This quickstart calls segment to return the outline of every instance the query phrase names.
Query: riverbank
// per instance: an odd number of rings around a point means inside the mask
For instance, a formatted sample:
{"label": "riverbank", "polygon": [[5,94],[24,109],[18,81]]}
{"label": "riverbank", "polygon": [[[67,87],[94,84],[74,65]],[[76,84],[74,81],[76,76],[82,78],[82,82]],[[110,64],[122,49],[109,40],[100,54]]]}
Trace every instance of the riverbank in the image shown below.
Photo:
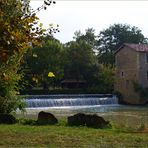
{"label": "riverbank", "polygon": [[0,147],[12,147],[10,148],[17,147],[38,147],[67,148],[65,147],[74,148],[87,148],[91,147],[106,148],[132,147],[141,147],[146,148],[148,144],[148,137],[146,132],[144,131],[134,131],[127,129],[121,128],[123,129],[118,129],[113,127],[112,129],[96,129],[84,127],[73,127],[67,126],[65,122],[61,120],[61,122],[60,123],[55,125],[39,126],[15,124],[16,125],[0,125]]}
{"label": "riverbank", "polygon": [[126,127],[134,129],[136,129],[142,125],[146,125],[144,126],[148,128],[148,113],[147,106],[144,107],[140,106],[135,106],[117,105],[99,105],[97,106],[85,106],[63,107],[59,108],[61,107],[48,108],[50,107],[44,108],[30,108],[26,109],[26,112],[22,113],[21,112],[17,112],[16,117],[18,118],[22,118],[37,119],[38,113],[43,110],[44,111],[49,112],[53,114],[59,119],[66,118],[77,113],[95,114],[99,115],[97,116],[102,116],[104,119],[116,124],[119,128]]}

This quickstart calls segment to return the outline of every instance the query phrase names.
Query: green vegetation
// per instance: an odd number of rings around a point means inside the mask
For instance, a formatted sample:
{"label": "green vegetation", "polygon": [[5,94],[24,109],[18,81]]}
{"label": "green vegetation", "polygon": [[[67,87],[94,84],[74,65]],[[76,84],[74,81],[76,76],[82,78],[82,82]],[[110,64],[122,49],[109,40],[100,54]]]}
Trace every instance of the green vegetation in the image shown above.
{"label": "green vegetation", "polygon": [[[96,55],[93,49],[96,47],[94,47],[95,41],[94,30],[88,29],[84,35],[80,33],[75,33],[75,40],[67,43],[63,45],[57,40],[48,36],[42,38],[43,42],[41,47],[37,47],[33,48],[31,53],[26,54],[25,59],[26,63],[21,67],[25,71],[25,76],[23,82],[28,83],[23,91],[24,92],[29,90],[35,87],[39,87],[44,90],[41,92],[47,92],[49,88],[55,89],[55,91],[49,91],[50,95],[53,92],[64,92],[67,87],[61,88],[61,81],[66,80],[83,81],[84,83],[83,87],[79,87],[75,86],[70,92],[78,92],[74,89],[79,89],[78,93],[89,93],[87,92],[94,93],[112,93],[113,89],[114,77],[114,68],[109,65],[104,65],[99,63]],[[48,78],[48,72],[51,71],[55,74],[55,78]],[[58,90],[55,88],[60,88]]]}
{"label": "green vegetation", "polygon": [[[73,148],[80,147],[78,148],[98,147],[102,148],[103,147],[115,148],[126,147],[141,147],[146,148],[148,144],[148,140],[147,133],[138,131],[134,131],[122,129],[98,129],[83,127],[77,127],[75,126],[71,127],[66,125],[65,120],[61,120],[58,124],[54,125],[50,125],[42,126],[30,125],[35,121],[33,120],[24,121],[19,119],[20,123],[19,124],[9,125],[0,125],[0,136],[1,138],[0,143],[0,147],[56,147],[54,148],[63,147],[61,148],[69,147]],[[22,124],[26,124],[27,125],[22,125]]]}
{"label": "green vegetation", "polygon": [[[81,31],[75,31],[74,40],[62,45],[58,40],[53,37],[53,33],[59,32],[58,27],[54,29],[53,25],[49,25],[49,28],[45,29],[42,28],[43,24],[39,23],[36,13],[50,5],[56,2],[48,0],[44,0],[43,5],[35,10],[31,9],[29,5],[29,0],[24,1],[22,0],[1,0],[0,5],[0,36],[1,34],[0,43],[1,43],[0,48],[0,113],[10,113],[18,109],[22,109],[24,106],[21,101],[21,97],[17,97],[23,87],[22,92],[30,94],[32,93],[41,94],[62,92],[67,93],[113,93],[114,75],[114,52],[123,42],[132,43],[147,43],[147,41],[139,28],[124,24],[115,24],[100,32],[98,36],[95,35],[95,30],[91,28],[86,29],[85,33],[81,33]],[[60,83],[64,80],[74,80],[75,84],[74,89],[69,90],[67,86],[63,90],[63,85]],[[55,77],[48,77],[49,72],[54,73]],[[34,91],[34,87],[42,88],[43,90]],[[79,87],[78,81],[82,84]],[[53,88],[49,93],[49,88]],[[145,93],[146,89],[142,92]]]}
{"label": "green vegetation", "polygon": [[52,26],[48,29],[47,30],[42,28],[42,25],[38,25],[38,19],[36,15],[37,12],[49,5],[50,5],[49,2],[44,1],[45,5],[36,10],[32,10],[29,5],[29,0],[25,1],[19,0],[1,0],[0,3],[0,36],[1,34],[0,43],[0,97],[0,113],[9,113],[16,110],[18,108],[22,109],[21,101],[17,96],[18,92],[20,88],[19,83],[22,77],[22,73],[20,70],[20,65],[22,64],[25,53],[31,48],[30,44],[34,45],[39,45],[40,41],[40,36],[44,35],[44,33],[51,35],[53,31],[55,32],[54,28],[52,28]]}
{"label": "green vegetation", "polygon": [[[10,114],[17,109],[22,109],[23,105],[21,101],[21,98],[17,97],[21,87],[28,81],[28,84],[24,90],[24,92],[37,94],[54,93],[74,93],[110,93],[113,91],[114,75],[114,60],[113,51],[115,51],[119,45],[125,42],[140,43],[146,42],[141,32],[138,28],[127,26],[129,25],[116,24],[101,32],[100,31],[99,37],[95,36],[95,30],[92,28],[87,29],[85,33],[77,32],[75,34],[75,40],[63,45],[51,35],[52,33],[58,31],[51,26],[46,30],[42,28],[42,24],[38,25],[38,20],[36,13],[42,9],[45,9],[53,2],[48,0],[44,0],[44,5],[40,7],[36,10],[32,10],[29,5],[29,1],[17,0],[1,0],[0,3],[0,44],[0,113],[1,123],[15,123],[16,121],[14,117]],[[71,127],[66,124],[65,120],[60,120],[60,123],[53,125],[40,126],[36,125],[36,121],[32,119],[20,119],[16,124],[8,125],[0,124],[0,147],[64,147],[75,147],[111,147],[147,147],[148,143],[148,138],[146,135],[146,129],[145,124],[141,124],[137,130],[126,128],[120,128],[96,129],[84,127]],[[87,81],[86,87],[82,89],[77,88],[72,90],[68,89],[61,89],[60,83],[62,79],[78,79]],[[42,87],[45,89],[43,91],[34,89],[30,91],[31,87]],[[52,78],[47,77],[49,72],[53,72],[56,76]],[[59,90],[55,89],[49,92],[48,88],[49,86],[60,88]],[[98,50],[98,56],[94,51]],[[24,74],[24,80],[22,78]]]}
{"label": "green vegetation", "polygon": [[142,100],[140,101],[146,101],[148,97],[148,87],[144,88],[139,84],[137,82],[133,82],[133,84],[135,92],[137,92],[140,96]]}
{"label": "green vegetation", "polygon": [[[29,86],[34,87],[41,87],[47,92],[49,88],[61,88],[61,80],[79,80],[85,82],[82,89],[80,89],[80,92],[86,93],[90,90],[95,93],[113,93],[114,77],[114,51],[118,49],[123,43],[147,43],[147,41],[141,32],[141,30],[136,27],[124,24],[114,24],[105,30],[101,31],[97,37],[95,34],[95,29],[91,28],[86,29],[85,33],[81,33],[81,31],[76,31],[74,34],[74,40],[71,41],[63,45],[56,39],[52,37],[48,36],[42,38],[42,46],[33,48],[31,53],[28,53],[25,58],[26,64],[21,68],[25,71],[26,70],[24,80],[25,84],[28,81]],[[47,75],[50,70],[55,74],[55,78],[48,78]],[[75,92],[74,89],[79,89],[77,85],[75,88],[69,92]],[[30,90],[30,87],[27,87],[26,90]],[[64,93],[66,88],[62,88]],[[54,92],[59,91],[59,89]],[[52,93],[53,91],[48,92]]]}
{"label": "green vegetation", "polygon": [[[64,69],[63,66],[64,60],[63,55],[64,57],[64,52],[63,45],[57,40],[52,37],[48,36],[44,37],[42,37],[42,46],[35,47],[25,55],[24,59],[25,63],[22,65],[21,69],[24,70],[24,77],[22,81],[23,82],[25,82],[25,89],[28,89],[34,87],[43,86],[43,90],[47,90],[49,86],[51,86],[60,85],[58,84],[60,79],[63,78]],[[55,76],[56,77],[50,78],[52,77],[48,77],[48,73],[50,72],[53,72]]]}
{"label": "green vegetation", "polygon": [[148,43],[148,41],[144,36],[139,28],[125,24],[113,24],[108,28],[101,31],[100,32],[98,36],[98,40],[96,45],[99,54],[98,55],[98,59],[100,63],[107,64],[107,65],[109,64],[114,66],[115,64],[114,52],[123,44],[126,43],[138,43],[136,44],[143,43]]}
{"label": "green vegetation", "polygon": [[21,93],[23,95],[42,95],[57,94],[94,94],[103,93],[96,88],[90,88],[86,89],[88,88],[82,89],[81,88],[79,89],[80,88],[76,89],[60,88],[59,88],[44,90],[41,88],[34,88],[30,90],[22,90]]}

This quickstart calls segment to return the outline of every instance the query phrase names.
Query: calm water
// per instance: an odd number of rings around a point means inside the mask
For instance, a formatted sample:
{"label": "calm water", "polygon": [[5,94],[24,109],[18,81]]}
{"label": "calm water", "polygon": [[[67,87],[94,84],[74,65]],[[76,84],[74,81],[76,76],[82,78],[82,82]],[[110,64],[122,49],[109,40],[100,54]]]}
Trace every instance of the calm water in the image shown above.
{"label": "calm water", "polygon": [[[24,115],[29,117],[32,116],[37,117],[38,112],[42,111],[42,110],[53,113],[54,114],[58,117],[66,117],[70,115],[72,115],[79,112],[96,114],[104,116],[122,116],[142,118],[143,116],[147,121],[148,119],[148,106],[139,106],[121,105],[94,105],[92,106],[74,106],[56,107],[46,107],[32,108],[28,108],[26,109],[26,113],[24,113]],[[19,111],[18,113],[20,114]]]}

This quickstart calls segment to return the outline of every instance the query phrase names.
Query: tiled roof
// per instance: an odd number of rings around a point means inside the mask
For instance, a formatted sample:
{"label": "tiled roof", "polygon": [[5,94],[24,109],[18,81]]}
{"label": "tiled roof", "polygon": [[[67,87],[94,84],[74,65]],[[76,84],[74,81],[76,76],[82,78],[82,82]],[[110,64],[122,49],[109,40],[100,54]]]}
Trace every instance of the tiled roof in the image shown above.
{"label": "tiled roof", "polygon": [[128,47],[140,52],[148,52],[148,44],[130,44],[126,43],[123,45],[127,46],[128,46]]}
{"label": "tiled roof", "polygon": [[114,53],[115,54],[119,52],[120,50],[121,49],[126,46],[127,47],[128,47],[138,52],[148,52],[148,44],[135,44],[129,43],[125,43],[117,49]]}

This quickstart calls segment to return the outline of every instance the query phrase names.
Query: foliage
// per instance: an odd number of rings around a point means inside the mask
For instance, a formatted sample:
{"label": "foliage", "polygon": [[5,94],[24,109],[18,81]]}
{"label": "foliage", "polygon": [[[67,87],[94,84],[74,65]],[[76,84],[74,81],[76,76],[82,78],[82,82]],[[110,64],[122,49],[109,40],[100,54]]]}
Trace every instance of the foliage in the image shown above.
{"label": "foliage", "polygon": [[17,87],[19,79],[20,81],[21,75],[17,73],[18,69],[18,67],[19,63],[17,63],[17,59],[16,55],[14,58],[12,55],[11,59],[7,60],[7,64],[4,65],[3,63],[0,68],[1,72],[4,72],[1,74],[0,83],[0,113],[8,113],[12,111],[17,109],[17,107],[21,106],[21,102],[18,97],[16,97],[17,92],[18,94],[18,89]]}
{"label": "foliage", "polygon": [[114,77],[114,68],[113,68],[110,66],[105,65],[101,64],[99,64],[95,73],[95,76],[92,82],[92,84],[93,84],[91,88],[89,88],[90,92],[106,93],[113,93]]}
{"label": "foliage", "polygon": [[107,66],[102,64],[102,65],[99,64],[97,58],[97,54],[96,56],[95,50],[97,47],[97,38],[95,35],[95,30],[92,28],[87,28],[85,34],[83,34],[79,31],[77,31],[75,32],[75,36],[74,38],[76,41],[71,42],[67,44],[68,50],[67,54],[68,53],[66,57],[68,57],[67,60],[68,61],[65,70],[66,71],[65,76],[66,78],[83,79],[87,81],[87,85],[92,91],[105,93],[108,92],[112,92],[113,88],[114,78],[114,72],[113,68],[109,65]]}
{"label": "foliage", "polygon": [[108,66],[106,65],[100,65],[100,72],[98,74],[99,88],[101,92],[107,93],[111,93],[113,92],[114,78],[114,72],[115,72],[113,67],[109,65]]}
{"label": "foliage", "polygon": [[[35,46],[32,50],[30,54],[30,52],[26,55],[25,60],[26,63],[24,64],[22,68],[26,68],[27,69],[25,79],[25,81],[27,81],[31,84],[35,86],[45,85],[48,86],[56,85],[57,81],[63,77],[63,62],[64,64],[63,56],[64,50],[62,44],[57,40],[48,36],[47,36],[42,39],[42,46],[36,47]],[[49,72],[50,72],[54,73],[55,77],[48,77]]]}
{"label": "foliage", "polygon": [[9,114],[1,114],[0,112],[0,124],[12,124],[16,123],[16,119],[13,115]]}
{"label": "foliage", "polygon": [[147,41],[139,28],[135,27],[136,26],[131,27],[130,25],[124,24],[115,24],[113,25],[112,25],[108,28],[100,32],[98,38],[97,49],[99,54],[98,56],[99,62],[106,64],[109,64],[114,65],[114,51],[118,49],[123,43],[147,43]]}
{"label": "foliage", "polygon": [[[47,85],[45,86],[52,86],[52,84],[57,85],[55,86],[60,86],[59,83],[62,78],[67,79],[83,80],[87,82],[86,85],[89,89],[88,91],[86,87],[85,89],[79,91],[82,93],[91,93],[91,91],[95,93],[99,92],[104,93],[108,92],[106,93],[112,92],[113,88],[113,68],[110,66],[100,65],[97,60],[97,57],[94,51],[92,46],[94,45],[95,39],[94,30],[92,29],[88,29],[84,35],[80,33],[80,32],[76,34],[76,38],[75,36],[76,41],[72,41],[64,45],[64,47],[61,45],[59,41],[55,39],[48,36],[44,37],[43,40],[42,46],[33,48],[32,52],[28,54],[26,58],[25,59],[28,71],[25,80],[29,80],[29,84],[31,84],[34,86],[39,86],[45,84]],[[49,72],[50,71],[51,71],[55,74],[55,78],[49,79],[47,76]],[[65,90],[61,91],[65,93]],[[30,73],[30,77],[28,77],[29,75]]]}
{"label": "foliage", "polygon": [[96,41],[95,30],[93,28],[89,28],[85,30],[85,34],[82,34],[81,31],[77,31],[73,34],[76,36],[73,37],[76,41],[77,42],[83,41],[90,45],[92,49],[95,49],[96,42],[97,40]]}
{"label": "foliage", "polygon": [[66,49],[66,61],[64,70],[65,70],[64,78],[67,79],[69,79],[84,80],[88,82],[88,85],[91,85],[92,81],[95,76],[95,72],[97,71],[96,66],[97,68],[97,60],[95,55],[93,51],[92,50],[91,46],[82,40],[78,42],[76,42],[74,41],[67,44]]}
{"label": "foliage", "polygon": [[126,104],[123,100],[123,96],[121,92],[118,91],[114,91],[113,94],[117,96],[118,100],[118,103],[121,104]]}
{"label": "foliage", "polygon": [[[16,96],[18,87],[17,86],[21,76],[18,72],[19,72],[20,63],[21,63],[24,55],[30,47],[30,44],[34,45],[38,44],[40,40],[39,36],[43,35],[43,33],[47,33],[52,34],[50,33],[54,30],[52,28],[48,30],[44,30],[41,26],[39,27],[37,26],[38,22],[38,19],[35,13],[42,9],[37,9],[37,11],[32,11],[32,10],[29,6],[29,1],[15,0],[1,0],[0,3],[0,36],[1,34],[0,43],[1,43],[0,48],[0,91],[1,89],[0,96],[0,113],[10,113],[10,112],[15,110],[20,104],[17,97]],[[45,6],[50,4],[48,2]]]}
{"label": "foliage", "polygon": [[37,88],[29,89],[21,90],[20,93],[22,95],[42,95],[57,94],[96,94],[101,93],[99,94],[104,93],[111,93],[113,92],[109,91],[113,89],[106,90],[108,89],[104,89],[101,85],[99,86],[95,86],[84,88],[75,88],[71,89],[67,88],[58,88],[47,90],[44,89],[44,90],[41,88]]}
{"label": "foliage", "polygon": [[140,97],[146,101],[147,99],[148,101],[147,97],[148,99],[148,87],[145,88],[143,87],[138,83],[137,82],[133,82],[133,84],[135,92],[139,93]]}
{"label": "foliage", "polygon": [[37,121],[33,119],[31,119],[19,118],[21,119],[17,119],[17,123],[24,125],[37,125]]}

